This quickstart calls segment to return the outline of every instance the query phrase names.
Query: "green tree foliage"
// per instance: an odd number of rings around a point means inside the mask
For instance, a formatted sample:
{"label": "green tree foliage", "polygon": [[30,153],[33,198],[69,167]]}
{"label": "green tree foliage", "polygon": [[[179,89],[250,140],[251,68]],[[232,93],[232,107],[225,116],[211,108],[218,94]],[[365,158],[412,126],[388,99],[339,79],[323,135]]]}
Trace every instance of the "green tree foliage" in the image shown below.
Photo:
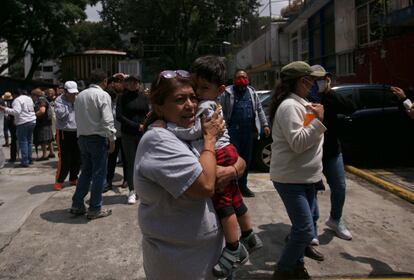
{"label": "green tree foliage", "polygon": [[120,37],[118,32],[117,32],[109,26],[102,22],[92,22],[84,21],[77,24],[70,29],[73,33],[72,47],[74,51],[78,52],[90,49],[123,49],[122,41]]}
{"label": "green tree foliage", "polygon": [[135,37],[135,42],[139,46],[144,57],[160,57],[165,67],[187,67],[192,60],[198,55],[209,50],[208,46],[220,49],[221,43],[240,23],[242,19],[246,19],[257,12],[258,0],[181,0],[177,1],[165,0],[102,0],[103,10],[101,15],[104,21],[111,25],[113,29],[117,30],[123,33],[131,32]]}
{"label": "green tree foliage", "polygon": [[6,39],[10,45],[14,47],[13,57],[9,58],[9,63],[0,65],[0,72],[23,58],[26,51],[31,45],[33,65],[25,79],[31,79],[35,70],[44,59],[55,58],[64,53],[69,46],[72,38],[70,28],[78,22],[86,18],[84,10],[89,0],[2,0],[2,7],[0,27],[0,38]]}

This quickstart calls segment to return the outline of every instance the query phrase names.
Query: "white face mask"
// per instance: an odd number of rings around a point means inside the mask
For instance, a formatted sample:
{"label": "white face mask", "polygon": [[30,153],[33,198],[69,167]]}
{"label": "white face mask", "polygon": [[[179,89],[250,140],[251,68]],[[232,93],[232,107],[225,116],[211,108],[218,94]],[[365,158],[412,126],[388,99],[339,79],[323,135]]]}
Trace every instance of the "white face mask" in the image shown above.
{"label": "white face mask", "polygon": [[324,92],[326,88],[326,81],[324,80],[319,80],[317,81],[318,91],[319,93]]}

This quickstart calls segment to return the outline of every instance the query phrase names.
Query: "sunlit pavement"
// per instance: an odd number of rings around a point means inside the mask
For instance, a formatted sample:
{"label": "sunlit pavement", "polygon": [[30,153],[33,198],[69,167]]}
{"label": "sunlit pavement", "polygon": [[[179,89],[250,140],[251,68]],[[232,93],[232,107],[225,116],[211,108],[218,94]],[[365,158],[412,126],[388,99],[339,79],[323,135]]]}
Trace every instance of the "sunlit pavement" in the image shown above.
{"label": "sunlit pavement", "polygon": [[404,167],[397,168],[377,169],[361,169],[351,166],[346,166],[346,170],[363,178],[380,187],[385,189],[398,196],[414,204],[414,168]]}
{"label": "sunlit pavement", "polygon": [[[45,162],[35,162],[33,167],[26,169],[15,169],[10,166],[0,170],[0,201],[5,202],[0,207],[0,279],[145,279],[142,265],[141,236],[137,223],[137,205],[126,205],[126,190],[122,188],[120,194],[110,191],[104,194],[104,207],[112,207],[113,215],[107,218],[89,221],[84,217],[73,218],[68,213],[74,188],[67,186],[60,192],[53,191],[54,171],[56,159]],[[347,173],[347,197],[344,212],[344,220],[353,235],[353,241],[346,241],[338,238],[323,224],[329,215],[330,204],[329,200],[330,194],[329,188],[318,195],[320,210],[320,218],[318,222],[319,251],[325,255],[325,261],[319,262],[306,258],[306,266],[313,279],[341,279],[375,277],[405,277],[413,275],[414,227],[414,205],[398,197],[351,173]],[[234,279],[270,279],[275,265],[284,247],[284,240],[290,229],[290,222],[283,205],[269,178],[269,174],[251,172],[248,178],[251,189],[256,193],[256,197],[244,199],[251,214],[254,228],[265,244],[264,248],[252,255],[248,263],[236,271]],[[122,184],[122,178],[117,175],[116,184]],[[117,172],[122,173],[121,168],[117,167]]]}

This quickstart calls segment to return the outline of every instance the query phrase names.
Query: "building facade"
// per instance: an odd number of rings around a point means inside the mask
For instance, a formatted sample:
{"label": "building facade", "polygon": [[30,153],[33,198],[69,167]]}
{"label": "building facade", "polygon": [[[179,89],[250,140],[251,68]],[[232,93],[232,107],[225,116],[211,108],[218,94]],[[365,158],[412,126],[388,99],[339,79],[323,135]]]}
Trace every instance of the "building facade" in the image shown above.
{"label": "building facade", "polygon": [[92,70],[99,68],[105,71],[109,76],[119,72],[119,61],[123,60],[126,56],[126,52],[109,50],[89,50],[81,53],[69,54],[61,57],[61,76],[63,80],[87,81]]}
{"label": "building facade", "polygon": [[285,32],[288,33],[290,60],[304,60],[312,64],[320,64],[335,75],[336,83],[381,83],[398,85],[402,87],[414,86],[414,77],[410,68],[414,61],[414,0],[391,0],[387,1],[373,0],[313,0],[305,1],[301,10],[295,15],[290,18],[285,28]]}
{"label": "building facade", "polygon": [[377,83],[398,85],[404,88],[414,87],[414,77],[412,69],[414,62],[414,0],[300,0],[294,1],[295,7],[290,12],[288,8],[286,13],[289,17],[286,23],[272,24],[271,28],[241,49],[234,55],[233,64],[239,68],[246,68],[250,74],[252,85],[259,89],[273,88],[275,80],[279,78],[280,67],[292,61],[302,60],[311,64],[321,64],[328,71],[334,74],[334,83],[340,84],[347,83]]}
{"label": "building facade", "polygon": [[286,21],[277,21],[263,27],[264,31],[260,36],[233,54],[232,56],[228,57],[228,71],[230,76],[238,69],[245,69],[248,74],[251,85],[260,90],[271,89],[274,87],[276,81],[279,77],[280,70],[283,65],[287,64],[289,60],[288,51],[288,37],[283,31],[283,26]]}

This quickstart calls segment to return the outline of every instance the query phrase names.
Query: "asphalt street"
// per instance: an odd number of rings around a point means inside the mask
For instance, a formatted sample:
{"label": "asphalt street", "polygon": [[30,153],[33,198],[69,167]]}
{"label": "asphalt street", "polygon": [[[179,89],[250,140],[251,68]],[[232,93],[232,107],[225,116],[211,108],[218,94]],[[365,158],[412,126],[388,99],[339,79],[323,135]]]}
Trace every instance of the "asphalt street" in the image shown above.
{"label": "asphalt street", "polygon": [[[0,241],[0,279],[145,279],[142,263],[141,244],[141,234],[137,225],[137,205],[126,205],[126,189],[120,189],[118,193],[110,191],[104,195],[104,205],[113,209],[113,215],[107,218],[89,221],[84,217],[72,218],[68,212],[74,188],[68,186],[59,192],[53,190],[55,160],[44,162],[37,162],[29,169],[14,168],[11,164],[0,170]],[[323,224],[329,214],[329,188],[319,195],[321,217],[318,222],[320,245],[317,249],[325,255],[325,261],[319,262],[306,258],[306,265],[310,274],[316,279],[360,277],[395,277],[406,278],[414,276],[414,204],[394,195],[351,173],[347,173],[348,192],[344,215],[344,219],[354,238],[350,241],[340,240]],[[270,279],[275,264],[284,245],[284,240],[290,229],[290,223],[283,205],[266,173],[251,173],[249,177],[249,184],[256,193],[256,197],[245,199],[253,219],[255,229],[264,242],[265,247],[251,256],[250,261],[236,272],[234,279]],[[121,183],[121,169],[117,168],[117,184]]]}

